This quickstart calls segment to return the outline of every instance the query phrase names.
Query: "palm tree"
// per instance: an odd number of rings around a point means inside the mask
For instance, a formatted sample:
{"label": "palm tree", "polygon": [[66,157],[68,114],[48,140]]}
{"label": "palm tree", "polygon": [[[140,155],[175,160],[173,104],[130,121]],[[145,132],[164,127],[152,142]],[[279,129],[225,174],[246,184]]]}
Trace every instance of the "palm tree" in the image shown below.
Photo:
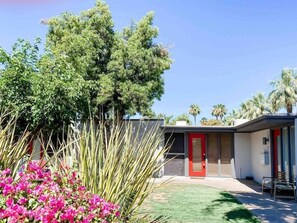
{"label": "palm tree", "polygon": [[286,68],[282,70],[281,79],[274,81],[271,82],[271,84],[274,88],[272,92],[271,92],[269,96],[274,112],[280,109],[281,108],[286,108],[287,112],[288,113],[292,113],[293,109],[293,105],[296,103],[297,99],[297,76],[295,71],[291,68]]}
{"label": "palm tree", "polygon": [[218,121],[218,117],[220,117],[221,121],[224,115],[226,115],[227,111],[226,107],[224,106],[226,105],[221,104],[216,104],[218,105],[214,105],[212,111],[212,115],[215,116]]}
{"label": "palm tree", "polygon": [[200,124],[203,126],[207,124],[207,119],[208,118],[204,117],[200,120]]}
{"label": "palm tree", "polygon": [[234,110],[231,111],[233,112],[231,112],[225,117],[223,121],[224,125],[229,126],[230,126],[234,125],[234,121],[238,118],[239,114],[238,111]]}
{"label": "palm tree", "polygon": [[265,114],[270,113],[272,111],[269,100],[267,99],[263,93],[259,92],[250,99],[246,101],[241,104],[238,113],[239,118],[254,119]]}
{"label": "palm tree", "polygon": [[196,126],[196,117],[199,113],[200,114],[201,111],[199,106],[196,104],[192,104],[189,108],[189,114],[193,116],[194,118],[194,123]]}

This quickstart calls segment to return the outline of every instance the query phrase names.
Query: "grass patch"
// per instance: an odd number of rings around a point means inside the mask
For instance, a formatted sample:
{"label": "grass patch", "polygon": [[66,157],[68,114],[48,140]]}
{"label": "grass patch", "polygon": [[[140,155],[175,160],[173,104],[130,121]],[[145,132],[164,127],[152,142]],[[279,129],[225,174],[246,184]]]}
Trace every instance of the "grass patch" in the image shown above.
{"label": "grass patch", "polygon": [[163,222],[178,223],[197,223],[201,222],[206,223],[206,222],[215,223],[229,222],[244,223],[260,223],[260,221],[229,193],[218,189],[197,185],[172,184],[168,184],[156,190],[146,201],[142,206],[140,210],[140,214],[148,214],[155,218],[161,217],[166,220]]}

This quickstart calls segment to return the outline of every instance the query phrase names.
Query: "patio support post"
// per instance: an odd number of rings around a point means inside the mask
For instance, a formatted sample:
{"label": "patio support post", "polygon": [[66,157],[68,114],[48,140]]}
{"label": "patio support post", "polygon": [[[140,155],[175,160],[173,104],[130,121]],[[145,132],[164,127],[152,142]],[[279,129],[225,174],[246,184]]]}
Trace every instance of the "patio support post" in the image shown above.
{"label": "patio support post", "polygon": [[[294,132],[295,136],[294,138],[295,140],[294,146],[295,148],[294,147],[295,151],[295,173],[297,173],[297,118],[295,118],[295,134]],[[297,182],[297,176],[295,176],[295,182]],[[297,193],[295,193],[295,195],[296,196]],[[295,197],[295,201],[296,201],[296,197]],[[296,191],[296,186],[295,189]]]}

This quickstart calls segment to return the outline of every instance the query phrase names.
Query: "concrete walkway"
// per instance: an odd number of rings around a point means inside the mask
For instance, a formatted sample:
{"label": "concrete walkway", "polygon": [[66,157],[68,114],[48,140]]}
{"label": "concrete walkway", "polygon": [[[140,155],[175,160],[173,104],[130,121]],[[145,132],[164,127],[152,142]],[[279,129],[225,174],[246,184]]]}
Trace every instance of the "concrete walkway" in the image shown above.
{"label": "concrete walkway", "polygon": [[[277,199],[275,202],[269,193],[264,193],[262,194],[260,185],[252,181],[242,180],[240,181],[235,179],[225,178],[194,178],[194,179],[186,177],[174,177],[170,179],[171,183],[192,184],[197,184],[204,185],[221,189],[231,192],[246,208],[252,212],[264,223],[297,223],[297,204],[293,200],[287,199]],[[170,178],[166,177],[161,180],[167,180]]]}

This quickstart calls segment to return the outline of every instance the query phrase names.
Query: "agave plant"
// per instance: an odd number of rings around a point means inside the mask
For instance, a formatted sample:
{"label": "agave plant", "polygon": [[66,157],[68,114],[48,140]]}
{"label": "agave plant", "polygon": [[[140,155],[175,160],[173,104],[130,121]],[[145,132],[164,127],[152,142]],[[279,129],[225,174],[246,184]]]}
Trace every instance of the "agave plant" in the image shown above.
{"label": "agave plant", "polygon": [[29,132],[25,131],[22,135],[16,135],[16,128],[17,116],[11,113],[3,112],[3,110],[0,114],[0,169],[2,170],[10,168],[12,172],[12,176],[16,176],[18,171],[25,160],[25,158],[28,153],[28,148],[30,136]]}
{"label": "agave plant", "polygon": [[[101,123],[95,126],[94,121],[84,125],[80,132],[69,131],[67,140],[61,143],[60,152],[55,149],[55,154],[49,161],[52,167],[61,171],[65,171],[65,168],[60,168],[67,165],[71,168],[79,172],[83,183],[89,190],[103,197],[108,201],[121,205],[121,214],[124,219],[129,219],[136,213],[139,207],[147,196],[158,186],[152,179],[153,175],[162,169],[164,163],[161,161],[167,150],[167,145],[163,146],[163,138],[158,125],[152,126],[149,129],[146,124],[135,126],[130,123],[123,123],[107,128],[105,124]],[[51,147],[50,142],[45,147]]]}

